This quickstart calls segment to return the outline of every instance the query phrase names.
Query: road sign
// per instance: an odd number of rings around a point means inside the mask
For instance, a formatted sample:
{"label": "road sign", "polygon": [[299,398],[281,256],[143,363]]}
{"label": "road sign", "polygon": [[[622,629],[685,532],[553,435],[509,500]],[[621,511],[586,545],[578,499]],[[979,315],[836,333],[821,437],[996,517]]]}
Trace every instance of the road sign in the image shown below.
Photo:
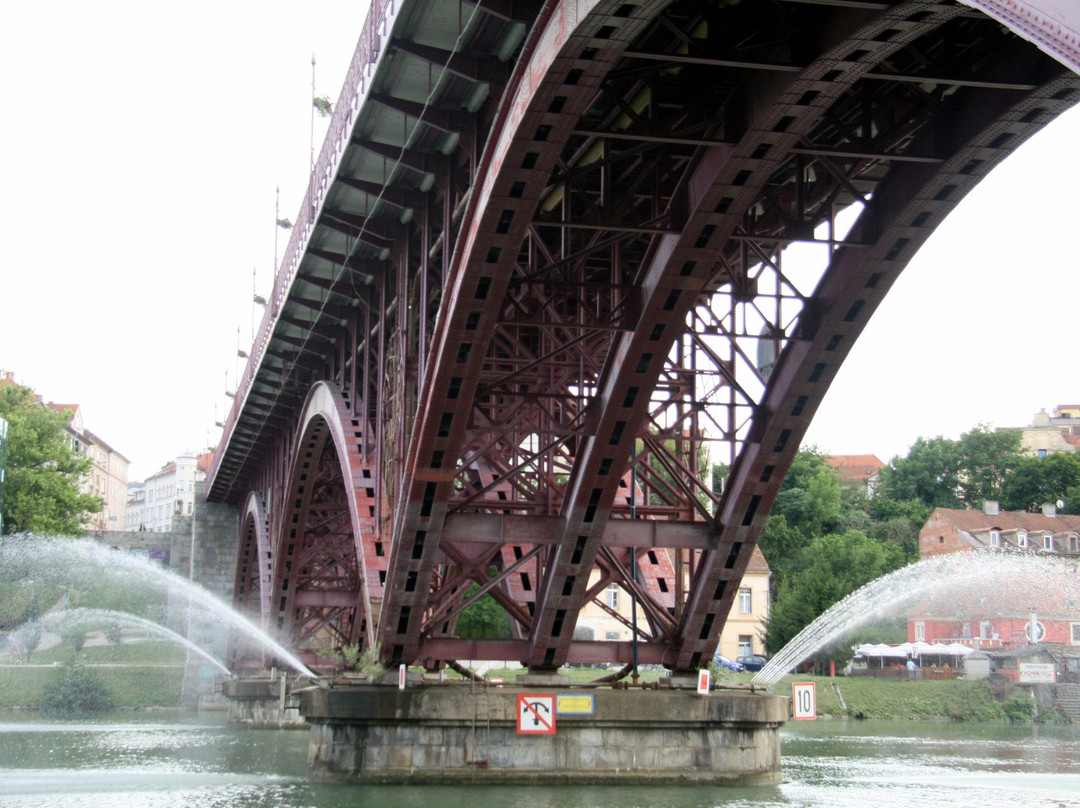
{"label": "road sign", "polygon": [[521,694],[517,696],[517,734],[554,734],[556,727],[555,695],[549,694],[545,695]]}
{"label": "road sign", "polygon": [[793,719],[798,720],[811,720],[816,719],[816,683],[793,683],[792,691]]}

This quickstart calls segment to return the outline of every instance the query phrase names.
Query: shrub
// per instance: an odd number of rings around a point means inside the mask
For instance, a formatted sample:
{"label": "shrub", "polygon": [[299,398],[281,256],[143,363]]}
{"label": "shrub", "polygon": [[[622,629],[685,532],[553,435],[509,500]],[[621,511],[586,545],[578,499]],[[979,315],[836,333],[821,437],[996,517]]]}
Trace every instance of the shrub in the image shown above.
{"label": "shrub", "polygon": [[87,633],[85,629],[80,626],[66,628],[61,631],[61,638],[65,641],[70,643],[76,653],[79,653],[85,645],[87,638]]}
{"label": "shrub", "polygon": [[1018,692],[1013,694],[1011,698],[1003,704],[1003,708],[1006,718],[1011,721],[1016,722],[1025,722],[1030,721],[1034,718],[1035,712],[1035,701],[1029,694]]}
{"label": "shrub", "polygon": [[109,621],[104,630],[105,636],[109,644],[114,648],[119,648],[123,641],[123,627],[120,621]]}
{"label": "shrub", "polygon": [[41,712],[45,715],[55,717],[78,717],[108,712],[115,708],[111,694],[96,675],[84,668],[72,665],[63,669],[58,676],[46,685],[42,693]]}

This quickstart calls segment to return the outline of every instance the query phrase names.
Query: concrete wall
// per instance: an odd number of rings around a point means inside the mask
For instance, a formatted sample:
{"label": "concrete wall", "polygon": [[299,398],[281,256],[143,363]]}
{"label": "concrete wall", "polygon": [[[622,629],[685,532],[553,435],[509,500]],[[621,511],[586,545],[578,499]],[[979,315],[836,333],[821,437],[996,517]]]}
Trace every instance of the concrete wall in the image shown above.
{"label": "concrete wall", "polygon": [[788,700],[759,691],[715,691],[705,696],[682,690],[574,690],[568,694],[593,698],[593,714],[558,714],[552,735],[518,733],[518,696],[541,693],[520,688],[447,685],[405,689],[374,686],[315,688],[302,692],[300,711],[312,726],[308,773],[317,779],[335,782],[392,783],[587,783],[610,782],[764,784],[780,782],[779,728],[788,717]]}

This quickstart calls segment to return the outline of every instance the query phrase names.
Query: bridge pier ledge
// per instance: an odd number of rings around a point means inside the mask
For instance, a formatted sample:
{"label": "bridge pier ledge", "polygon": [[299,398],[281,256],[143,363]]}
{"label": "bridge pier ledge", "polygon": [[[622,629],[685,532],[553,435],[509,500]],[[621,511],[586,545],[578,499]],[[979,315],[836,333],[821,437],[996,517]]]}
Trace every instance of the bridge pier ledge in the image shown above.
{"label": "bridge pier ledge", "polygon": [[518,686],[532,687],[536,686],[557,687],[569,689],[571,682],[569,675],[554,672],[538,671],[527,671],[516,676],[515,681]]}
{"label": "bridge pier ledge", "polygon": [[[684,690],[553,689],[547,693],[533,688],[444,685],[403,689],[369,686],[314,689],[302,693],[300,711],[311,727],[309,774],[318,781],[363,783],[647,783],[652,784],[701,783],[753,785],[778,783],[781,776],[779,729],[788,716],[788,700],[762,692],[718,691],[703,695]],[[520,697],[549,699],[556,708],[548,731],[521,732],[522,724],[531,729],[529,713],[519,718]],[[546,709],[536,713],[547,721]]]}

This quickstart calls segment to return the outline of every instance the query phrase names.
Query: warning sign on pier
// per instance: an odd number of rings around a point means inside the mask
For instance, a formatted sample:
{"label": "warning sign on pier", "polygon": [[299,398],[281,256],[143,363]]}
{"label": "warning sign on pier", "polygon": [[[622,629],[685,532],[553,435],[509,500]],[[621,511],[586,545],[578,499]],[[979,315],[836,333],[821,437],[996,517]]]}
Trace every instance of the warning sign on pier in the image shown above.
{"label": "warning sign on pier", "polygon": [[523,694],[517,696],[517,734],[554,734],[556,727],[556,708],[554,695]]}

